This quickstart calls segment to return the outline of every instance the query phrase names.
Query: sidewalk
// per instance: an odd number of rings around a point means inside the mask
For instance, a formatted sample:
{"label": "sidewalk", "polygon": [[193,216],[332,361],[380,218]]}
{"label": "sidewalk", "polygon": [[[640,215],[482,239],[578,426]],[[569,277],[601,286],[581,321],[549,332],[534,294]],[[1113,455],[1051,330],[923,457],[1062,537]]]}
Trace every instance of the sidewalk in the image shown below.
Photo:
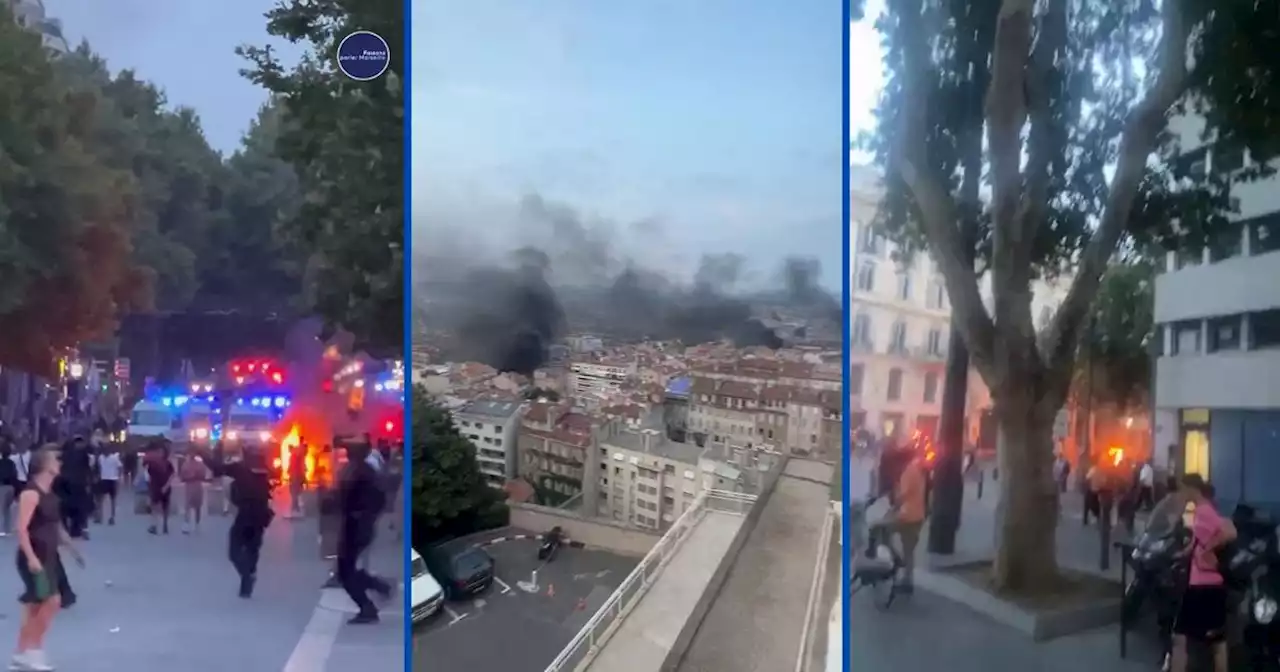
{"label": "sidewalk", "polygon": [[[92,525],[91,540],[79,542],[89,565],[84,569],[69,566],[70,581],[79,598],[77,604],[57,617],[46,647],[60,669],[102,672],[142,672],[177,670],[188,672],[319,672],[355,669],[355,661],[372,669],[399,669],[403,656],[403,613],[397,593],[381,624],[356,631],[337,610],[349,606],[347,598],[321,594],[330,564],[319,556],[315,518],[290,520],[279,515],[266,534],[255,595],[250,601],[237,598],[238,579],[226,558],[228,518],[212,516],[198,535],[182,535],[180,524],[171,524],[171,536],[147,535],[148,518],[127,512],[122,505],[117,526]],[[18,584],[8,564],[7,594],[0,594],[0,645],[6,656],[14,643],[19,620]],[[393,535],[384,532],[371,562],[376,570],[399,579],[403,567]],[[15,537],[0,538],[0,555],[11,559],[16,551]]]}

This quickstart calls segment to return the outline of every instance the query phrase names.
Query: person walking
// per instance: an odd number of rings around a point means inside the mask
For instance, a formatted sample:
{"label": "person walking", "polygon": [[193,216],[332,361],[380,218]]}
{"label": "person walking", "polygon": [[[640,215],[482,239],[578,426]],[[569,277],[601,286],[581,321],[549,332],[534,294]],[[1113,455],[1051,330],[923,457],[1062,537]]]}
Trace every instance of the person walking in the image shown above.
{"label": "person walking", "polygon": [[149,452],[146,463],[151,524],[147,531],[153,535],[160,533],[169,535],[169,520],[171,512],[171,491],[176,471],[171,461],[168,448],[161,443],[154,443]]}
{"label": "person walking", "polygon": [[304,516],[302,501],[306,485],[306,462],[308,446],[300,441],[290,453],[289,462],[286,466],[289,483],[290,507],[290,518],[300,518]]}
{"label": "person walking", "polygon": [[116,521],[117,502],[119,494],[119,484],[123,471],[123,467],[121,457],[115,444],[109,442],[103,445],[102,453],[98,456],[97,467],[98,474],[97,491],[98,503],[96,509],[99,513],[99,517],[106,515],[108,525],[115,525]]}
{"label": "person walking", "polygon": [[122,453],[121,457],[122,473],[126,489],[132,489],[138,473],[138,455],[136,449],[132,448],[126,448]]}
{"label": "person walking", "polygon": [[88,523],[92,510],[92,458],[87,444],[82,436],[76,436],[64,445],[60,460],[61,466],[58,481],[66,528],[72,538],[89,539]]}
{"label": "person walking", "polygon": [[257,568],[265,533],[274,518],[271,502],[273,486],[269,466],[261,450],[255,446],[245,447],[240,461],[229,461],[219,452],[204,459],[204,464],[215,478],[222,478],[229,483],[228,496],[235,508],[236,513],[228,534],[228,556],[239,577],[239,596],[246,599],[251,598],[256,584]]}
{"label": "person walking", "polygon": [[1172,672],[1186,672],[1188,668],[1188,641],[1193,640],[1202,645],[1207,645],[1212,653],[1214,672],[1228,672],[1228,649],[1226,635],[1229,607],[1228,593],[1218,560],[1218,552],[1237,537],[1237,530],[1230,519],[1219,514],[1212,501],[1212,489],[1198,473],[1183,476],[1181,492],[1185,502],[1193,503],[1191,559],[1188,583],[1173,627]]}
{"label": "person walking", "polygon": [[354,624],[368,624],[379,622],[379,611],[367,593],[372,590],[385,597],[391,596],[392,588],[388,582],[359,567],[360,560],[374,540],[378,519],[385,506],[385,496],[380,486],[379,475],[370,462],[372,447],[368,443],[348,447],[349,460],[340,480],[339,502],[342,519],[339,537],[336,574],[337,580],[360,611],[347,622]]}
{"label": "person walking", "polygon": [[886,520],[891,531],[897,535],[900,543],[903,566],[899,589],[905,594],[911,594],[913,590],[915,555],[923,525],[927,513],[926,490],[926,475],[919,454],[911,450],[912,454],[901,458],[904,464],[894,488],[893,508]]}
{"label": "person walking", "polygon": [[1141,510],[1149,511],[1154,507],[1155,501],[1155,471],[1150,459],[1142,463],[1138,473],[1138,506]]}
{"label": "person walking", "polygon": [[19,496],[17,529],[18,545],[15,565],[24,590],[19,598],[23,606],[16,650],[9,669],[27,672],[50,672],[55,669],[49,662],[44,650],[45,637],[63,602],[59,585],[66,578],[59,554],[59,546],[66,547],[76,562],[83,567],[84,561],[62,523],[62,510],[52,487],[61,467],[55,446],[46,446],[31,457],[28,488]]}
{"label": "person walking", "polygon": [[205,485],[210,476],[209,471],[201,457],[193,454],[188,456],[183,462],[180,470],[179,477],[183,485],[183,534],[199,533],[201,525],[205,499]]}
{"label": "person walking", "polygon": [[20,490],[18,490],[18,470],[12,454],[11,447],[7,439],[0,439],[0,537],[7,536],[13,528],[11,515]]}

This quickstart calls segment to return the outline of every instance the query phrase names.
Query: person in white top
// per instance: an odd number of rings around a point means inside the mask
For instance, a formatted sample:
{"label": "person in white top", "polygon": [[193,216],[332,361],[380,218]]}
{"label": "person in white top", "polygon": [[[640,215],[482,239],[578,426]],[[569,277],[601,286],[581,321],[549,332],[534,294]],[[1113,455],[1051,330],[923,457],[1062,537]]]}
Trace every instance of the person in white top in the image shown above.
{"label": "person in white top", "polygon": [[1139,479],[1138,508],[1149,511],[1154,507],[1154,480],[1155,476],[1154,469],[1149,460],[1141,465],[1139,472]]}
{"label": "person in white top", "polygon": [[[122,460],[117,447],[114,443],[104,443],[101,448],[102,452],[96,456],[96,465],[98,473],[97,502],[96,510],[100,519],[104,509],[108,514],[108,525],[115,525],[116,511],[118,495],[118,486],[123,470]],[[109,499],[109,508],[103,509]]]}

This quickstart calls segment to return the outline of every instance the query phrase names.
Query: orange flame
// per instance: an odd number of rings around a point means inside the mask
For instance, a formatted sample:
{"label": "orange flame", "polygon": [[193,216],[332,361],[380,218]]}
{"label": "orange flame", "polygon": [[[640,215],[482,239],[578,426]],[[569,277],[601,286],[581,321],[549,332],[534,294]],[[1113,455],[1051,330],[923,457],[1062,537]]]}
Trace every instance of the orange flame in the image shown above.
{"label": "orange flame", "polygon": [[1111,460],[1113,466],[1119,466],[1123,463],[1125,455],[1125,451],[1123,447],[1114,446],[1107,449],[1107,455]]}
{"label": "orange flame", "polygon": [[[293,451],[300,448],[302,435],[300,426],[296,423],[290,426],[289,432],[281,439],[279,456],[275,462],[275,466],[282,471],[282,480],[286,481],[290,478],[288,466],[291,462],[291,458]],[[314,482],[315,456],[308,450],[304,458],[305,468],[305,476],[308,482]]]}

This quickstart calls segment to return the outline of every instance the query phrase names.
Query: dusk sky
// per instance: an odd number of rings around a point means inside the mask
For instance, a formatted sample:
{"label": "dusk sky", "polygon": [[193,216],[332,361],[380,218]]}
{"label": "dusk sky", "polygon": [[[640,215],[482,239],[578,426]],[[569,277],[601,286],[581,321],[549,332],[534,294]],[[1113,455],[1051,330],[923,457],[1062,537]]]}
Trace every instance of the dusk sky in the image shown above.
{"label": "dusk sky", "polygon": [[522,195],[533,192],[612,225],[617,248],[666,270],[690,271],[702,252],[738,252],[761,272],[773,271],[789,255],[817,256],[823,264],[823,283],[834,290],[840,283],[842,163],[847,159],[841,135],[842,20],[840,4],[822,0],[771,2],[653,0],[640,3],[492,0],[461,3],[432,0],[416,5],[413,26],[414,211],[420,240],[429,241],[451,227],[455,235],[488,236],[478,246],[524,244],[514,206]]}
{"label": "dusk sky", "polygon": [[80,0],[44,0],[49,16],[62,20],[65,35],[73,48],[85,39],[115,72],[128,67],[165,90],[171,104],[192,107],[198,112],[211,145],[227,154],[235,150],[259,107],[267,99],[266,92],[238,74],[246,63],[233,52],[240,44],[273,45],[284,55],[297,55],[301,51],[286,42],[269,40],[264,14],[276,4],[274,0],[237,0],[232,3],[206,2],[155,2],[151,0],[113,0],[109,2]]}

